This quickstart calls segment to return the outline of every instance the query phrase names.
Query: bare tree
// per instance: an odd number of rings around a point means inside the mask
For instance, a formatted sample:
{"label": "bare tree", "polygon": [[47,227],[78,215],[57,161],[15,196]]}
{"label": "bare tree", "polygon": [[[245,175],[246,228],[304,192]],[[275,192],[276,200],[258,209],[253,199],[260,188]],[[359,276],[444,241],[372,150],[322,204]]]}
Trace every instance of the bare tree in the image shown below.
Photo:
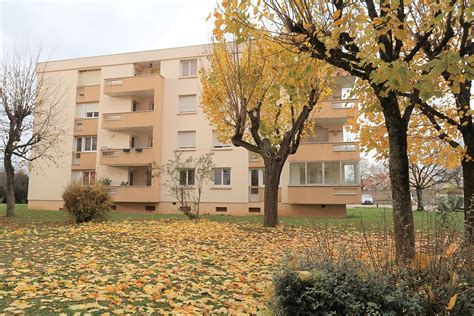
{"label": "bare tree", "polygon": [[54,161],[59,151],[54,149],[63,133],[60,122],[59,115],[62,97],[55,85],[47,80],[44,71],[36,71],[40,53],[33,54],[27,49],[16,49],[11,52],[5,52],[0,71],[0,95],[1,99],[0,128],[0,136],[2,143],[3,160],[7,180],[6,189],[7,206],[6,211],[6,217],[14,216],[15,204],[14,180],[15,170],[15,164],[22,161],[30,162],[40,158]]}
{"label": "bare tree", "polygon": [[160,166],[155,163],[153,167],[154,171],[153,176],[165,176],[163,184],[168,190],[171,196],[178,201],[180,205],[179,210],[185,214],[190,219],[199,219],[201,198],[204,186],[212,180],[213,170],[214,165],[212,159],[212,153],[203,154],[197,158],[189,157],[183,160],[180,153],[175,152],[174,159],[170,159],[164,165]]}
{"label": "bare tree", "polygon": [[411,187],[415,190],[417,198],[417,210],[422,212],[425,208],[424,207],[423,191],[430,188],[440,184],[449,182],[453,178],[449,171],[445,168],[435,163],[426,164],[414,163],[409,163],[410,177],[410,183]]}

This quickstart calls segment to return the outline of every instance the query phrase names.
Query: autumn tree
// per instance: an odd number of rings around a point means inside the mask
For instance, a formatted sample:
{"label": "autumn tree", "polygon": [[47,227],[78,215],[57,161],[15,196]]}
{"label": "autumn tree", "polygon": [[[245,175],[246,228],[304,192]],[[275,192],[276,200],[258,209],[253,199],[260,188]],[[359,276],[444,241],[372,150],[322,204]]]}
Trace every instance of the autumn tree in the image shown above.
{"label": "autumn tree", "polygon": [[202,91],[201,104],[209,120],[223,139],[231,139],[233,145],[244,148],[261,156],[265,167],[264,226],[273,227],[278,224],[278,188],[282,169],[289,155],[294,154],[299,146],[302,135],[309,130],[311,125],[308,121],[319,100],[327,91],[327,79],[330,74],[330,68],[311,58],[296,54],[271,42],[264,40],[247,40],[241,43],[220,41],[213,45],[209,68],[201,73]]}
{"label": "autumn tree", "polygon": [[39,158],[43,158],[53,162],[58,156],[55,147],[63,132],[61,121],[59,117],[61,106],[62,95],[42,71],[37,72],[37,64],[40,54],[31,54],[29,50],[17,50],[6,52],[3,56],[0,72],[0,96],[1,100],[0,109],[0,138],[3,144],[2,149],[3,159],[6,176],[6,198],[7,202],[6,217],[14,216],[15,204],[15,165],[23,161],[31,162]]}
{"label": "autumn tree", "polygon": [[[338,0],[330,1],[314,0],[292,1],[265,0],[257,2],[241,1],[224,1],[216,11],[215,33],[223,32],[236,34],[251,33],[255,36],[262,36],[297,48],[300,52],[338,67],[359,78],[361,86],[365,87],[365,92],[373,101],[370,106],[380,108],[383,115],[383,123],[387,129],[389,153],[389,167],[394,207],[393,211],[397,256],[401,259],[414,258],[414,232],[410,193],[407,142],[408,125],[416,104],[406,100],[415,100],[419,97],[428,98],[436,92],[427,82],[434,82],[433,77],[423,69],[432,61],[437,61],[437,65],[446,65],[443,51],[449,44],[450,35],[453,31],[449,26],[449,15],[456,15],[468,0],[412,1],[382,1],[366,0],[358,1]],[[428,54],[424,51],[431,41],[439,44]],[[423,18],[421,21],[419,11],[423,11]],[[461,37],[460,32],[455,32],[456,36]]]}

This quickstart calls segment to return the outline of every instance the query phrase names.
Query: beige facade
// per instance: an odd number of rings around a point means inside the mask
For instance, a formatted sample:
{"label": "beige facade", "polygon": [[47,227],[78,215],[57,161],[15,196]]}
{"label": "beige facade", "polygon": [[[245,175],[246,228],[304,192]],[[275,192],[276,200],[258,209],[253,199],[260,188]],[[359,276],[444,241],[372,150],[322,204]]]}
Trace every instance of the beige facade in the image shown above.
{"label": "beige facade", "polygon": [[[58,155],[62,157],[57,165],[40,160],[34,162],[31,169],[29,196],[29,208],[34,209],[60,209],[62,205],[61,194],[66,186],[73,181],[89,183],[105,178],[111,180],[109,191],[118,211],[171,213],[177,211],[177,205],[163,186],[160,177],[151,177],[151,166],[172,159],[176,151],[181,151],[184,156],[197,156],[212,151],[218,177],[205,188],[202,198],[202,212],[212,214],[247,215],[263,214],[263,162],[245,149],[219,144],[199,104],[200,83],[197,75],[199,67],[206,67],[210,47],[206,45],[55,61],[39,65],[39,69],[55,80],[60,87],[66,90],[62,117],[69,128],[61,141]],[[345,215],[346,204],[359,203],[361,194],[359,178],[359,145],[344,131],[344,126],[357,109],[357,100],[345,99],[345,91],[353,85],[353,78],[341,77],[335,81],[332,98],[323,101],[314,115],[317,127],[315,134],[306,138],[295,155],[290,157],[282,173],[279,194],[280,214],[292,216],[322,216],[341,217]]]}

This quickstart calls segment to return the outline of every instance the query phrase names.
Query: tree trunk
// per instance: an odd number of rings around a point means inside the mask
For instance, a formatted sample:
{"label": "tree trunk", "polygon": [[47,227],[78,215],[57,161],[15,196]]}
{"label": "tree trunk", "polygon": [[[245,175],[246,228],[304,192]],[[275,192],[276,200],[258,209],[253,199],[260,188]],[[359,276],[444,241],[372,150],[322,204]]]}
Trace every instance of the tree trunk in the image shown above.
{"label": "tree trunk", "polygon": [[264,211],[264,227],[276,227],[278,224],[278,193],[280,178],[282,167],[278,162],[269,160],[271,161],[265,161],[265,178]]}
{"label": "tree trunk", "polygon": [[420,187],[416,187],[417,203],[417,211],[424,211],[423,193],[423,189]]}
{"label": "tree trunk", "polygon": [[[462,160],[463,175],[464,189],[464,209],[465,231],[466,242],[470,244],[474,244],[474,207],[473,203],[474,195],[474,160],[468,158]],[[474,136],[471,136],[471,139],[467,139],[464,137],[465,142],[466,140],[467,153],[469,156],[474,158]]]}
{"label": "tree trunk", "polygon": [[[389,168],[391,187],[393,206],[393,214],[396,255],[398,259],[404,261],[414,259],[415,255],[415,240],[413,218],[410,189],[409,180],[409,168],[407,150],[407,130],[408,122],[401,117],[398,108],[396,96],[381,98],[382,106],[384,110],[385,122],[388,133],[389,143]],[[394,103],[392,104],[383,104],[385,103]]]}
{"label": "tree trunk", "polygon": [[4,160],[4,165],[6,176],[7,181],[6,194],[6,199],[7,203],[6,210],[6,217],[12,217],[16,215],[14,213],[15,209],[15,204],[14,181],[14,168],[12,163],[12,159],[11,155],[5,155]]}

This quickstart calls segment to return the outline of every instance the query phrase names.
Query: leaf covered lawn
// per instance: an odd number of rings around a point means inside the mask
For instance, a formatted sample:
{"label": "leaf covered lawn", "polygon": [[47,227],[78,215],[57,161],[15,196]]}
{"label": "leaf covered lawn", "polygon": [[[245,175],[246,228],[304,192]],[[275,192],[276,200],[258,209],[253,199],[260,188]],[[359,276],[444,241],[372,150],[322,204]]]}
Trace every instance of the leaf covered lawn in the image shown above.
{"label": "leaf covered lawn", "polygon": [[89,313],[94,315],[173,312],[184,313],[254,313],[265,308],[265,301],[270,288],[271,276],[287,251],[297,251],[309,245],[315,232],[308,228],[284,227],[273,229],[264,229],[258,224],[221,223],[203,220],[198,223],[180,220],[164,220],[160,221],[127,221],[73,225],[58,224],[52,225],[7,225],[0,228],[0,313],[55,314]]}

